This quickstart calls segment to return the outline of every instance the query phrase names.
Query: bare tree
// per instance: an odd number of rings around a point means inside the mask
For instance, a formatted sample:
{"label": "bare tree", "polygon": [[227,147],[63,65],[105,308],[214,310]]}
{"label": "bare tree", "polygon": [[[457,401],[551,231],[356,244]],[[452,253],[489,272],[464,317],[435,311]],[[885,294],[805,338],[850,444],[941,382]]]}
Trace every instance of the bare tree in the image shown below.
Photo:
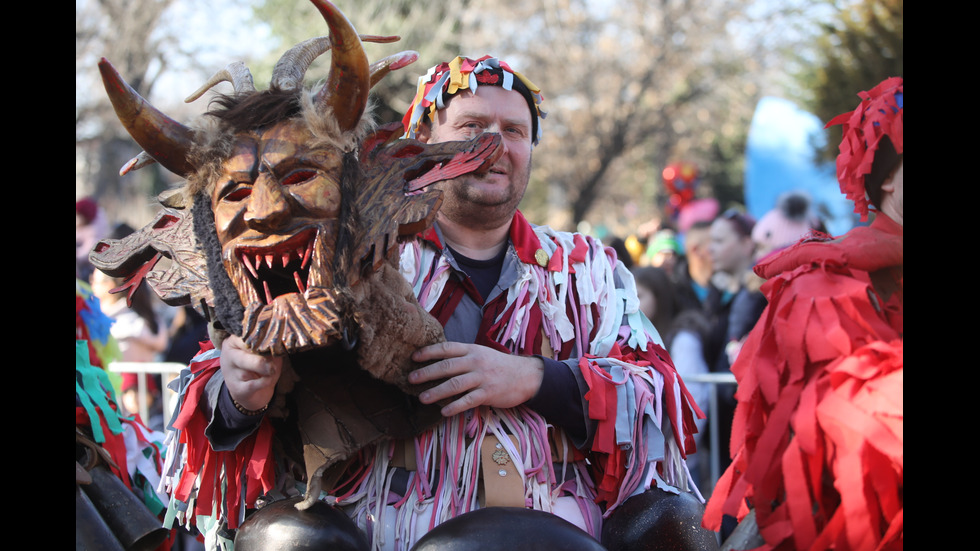
{"label": "bare tree", "polygon": [[121,166],[140,151],[114,115],[100,79],[97,63],[102,56],[109,60],[137,92],[176,119],[186,121],[201,113],[206,108],[206,100],[187,107],[182,100],[214,72],[235,59],[250,46],[260,41],[255,26],[243,30],[240,21],[228,15],[246,13],[233,1],[189,2],[185,0],[77,0],[76,5],[76,197],[91,196],[96,198],[115,222],[127,222],[136,227],[148,222],[159,207],[152,202],[155,195],[175,183],[175,176],[155,165],[120,178],[118,172]]}
{"label": "bare tree", "polygon": [[[656,216],[663,166],[680,158],[697,163],[704,175],[704,192],[720,196],[724,202],[740,200],[743,139],[759,92],[759,65],[765,62],[765,43],[738,36],[738,26],[751,0],[458,0],[430,3],[405,0],[363,0],[337,3],[362,34],[402,36],[397,44],[368,44],[368,55],[374,60],[407,48],[421,52],[418,63],[389,75],[374,91],[380,121],[398,120],[414,94],[418,76],[429,66],[459,54],[474,56],[492,54],[510,60],[544,90],[547,115],[543,143],[536,149],[531,188],[522,207],[533,218],[565,229],[584,219],[613,226]],[[169,69],[187,47],[187,37],[153,32],[169,8],[185,4],[180,0],[142,0],[134,10],[126,0],[83,0],[76,9],[76,56],[92,68],[98,55],[109,57],[141,93],[151,94],[157,77]],[[235,36],[238,43],[255,41],[255,27],[268,26],[275,41],[268,41],[267,59],[245,58],[257,82],[266,82],[273,62],[288,46],[324,32],[322,21],[309,2],[298,0],[266,0],[258,2],[250,28],[232,29],[219,17],[213,18],[214,34]],[[76,99],[76,141],[81,152],[90,142],[106,149],[123,131],[118,125],[101,125],[107,105]],[[92,187],[103,196],[123,193],[114,174],[130,151],[88,164]],[[227,52],[206,68],[209,74],[235,58]],[[146,198],[162,177],[153,182],[135,190]],[[197,80],[182,93],[196,89]]]}
{"label": "bare tree", "polygon": [[98,80],[97,60],[101,57],[109,58],[140,94],[149,98],[157,77],[167,68],[166,59],[161,56],[160,37],[153,32],[174,0],[146,0],[139,2],[123,0],[88,0],[76,3],[76,167],[76,195],[83,194],[95,197],[113,216],[113,220],[139,223],[142,214],[134,213],[129,218],[121,214],[131,205],[147,205],[155,189],[162,185],[161,175],[153,169],[131,176],[124,186],[118,174],[119,168],[139,151],[115,117]]}
{"label": "bare tree", "polygon": [[[438,2],[421,2],[417,0],[360,0],[356,2],[333,1],[362,35],[400,36],[399,42],[388,44],[365,44],[369,58],[373,61],[402,50],[414,50],[420,54],[416,64],[390,74],[372,90],[373,100],[377,106],[375,113],[379,121],[388,122],[398,120],[407,109],[413,97],[418,77],[429,66],[457,55],[466,38],[462,33],[463,20],[474,0],[442,0]],[[254,70],[258,81],[262,80],[259,75],[271,74],[271,68],[281,50],[312,37],[327,33],[322,18],[309,1],[285,0],[258,0],[255,9],[255,18],[270,25],[272,34],[280,40],[279,47],[269,53],[264,65],[256,62]],[[312,66],[310,74],[316,75],[318,66],[326,67],[329,56],[324,56]]]}
{"label": "bare tree", "polygon": [[[495,43],[495,53],[511,59],[544,90],[548,115],[543,143],[535,152],[534,184],[524,206],[525,210],[547,208],[549,223],[565,227],[587,218],[611,225],[625,216],[623,206],[632,203],[636,208],[635,216],[653,215],[662,167],[680,157],[697,163],[705,173],[723,175],[728,168],[711,166],[726,148],[718,142],[737,140],[747,127],[758,88],[747,86],[747,62],[730,29],[747,2],[724,0],[612,0],[605,2],[585,0],[542,0],[536,2],[497,0],[485,3],[483,12],[473,12],[466,35],[478,43]],[[741,162],[737,151],[721,161]]]}

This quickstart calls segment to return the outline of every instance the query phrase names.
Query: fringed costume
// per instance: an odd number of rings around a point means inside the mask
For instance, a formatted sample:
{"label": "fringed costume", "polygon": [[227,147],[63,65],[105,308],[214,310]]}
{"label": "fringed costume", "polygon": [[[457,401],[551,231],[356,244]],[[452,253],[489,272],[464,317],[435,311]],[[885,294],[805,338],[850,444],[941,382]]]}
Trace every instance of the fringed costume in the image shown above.
{"label": "fringed costume", "polygon": [[[508,283],[485,303],[476,342],[518,354],[541,354],[559,361],[574,374],[584,394],[583,408],[589,429],[581,450],[560,429],[526,405],[511,409],[481,408],[444,420],[408,441],[386,441],[362,450],[322,498],[346,510],[371,536],[376,549],[407,549],[433,526],[484,505],[501,478],[519,476],[517,505],[556,513],[598,537],[603,518],[629,497],[652,486],[671,492],[694,491],[684,459],[693,449],[694,418],[702,415],[675,371],[652,325],[639,312],[631,274],[615,261],[615,255],[591,238],[530,225],[518,212],[511,227],[511,240],[500,281]],[[198,515],[197,525],[234,528],[259,495],[282,488],[282,463],[278,463],[270,419],[265,419],[235,450],[215,452],[203,435],[216,405],[205,400],[220,360],[211,349],[191,364],[190,377],[183,382],[181,408],[167,457],[182,457],[167,474],[176,505],[188,504],[187,515]],[[474,302],[473,293],[434,228],[419,239],[403,246],[401,268],[423,307],[444,322],[452,321],[462,302]],[[493,454],[481,453],[485,441],[500,445],[493,464],[486,464]],[[502,477],[498,472],[512,461],[518,467]]]}
{"label": "fringed costume", "polygon": [[[815,234],[761,262],[754,271],[767,280],[762,289],[770,303],[731,368],[739,382],[731,445],[734,461],[717,483],[705,513],[705,527],[718,529],[723,513],[742,520],[753,511],[763,550],[902,550],[904,543],[904,467],[903,226],[881,211],[869,227],[857,227],[837,239]],[[860,108],[831,122],[846,122],[837,169],[842,191],[856,203],[856,212],[867,218],[869,202],[881,209],[881,185],[902,178],[903,79],[893,78],[864,94]]]}

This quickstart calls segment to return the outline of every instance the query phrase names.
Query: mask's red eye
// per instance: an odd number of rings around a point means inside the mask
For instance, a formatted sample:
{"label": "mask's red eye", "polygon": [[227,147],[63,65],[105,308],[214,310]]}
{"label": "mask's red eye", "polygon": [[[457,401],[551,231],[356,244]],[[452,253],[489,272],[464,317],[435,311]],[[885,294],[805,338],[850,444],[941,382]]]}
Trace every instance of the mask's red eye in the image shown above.
{"label": "mask's red eye", "polygon": [[312,179],[316,176],[317,172],[313,170],[297,170],[287,175],[282,181],[282,185],[287,186],[299,184],[306,182]]}
{"label": "mask's red eye", "polygon": [[177,217],[168,214],[163,216],[155,223],[153,229],[160,230],[171,227],[179,222],[179,220]]}
{"label": "mask's red eye", "polygon": [[250,196],[251,192],[251,187],[240,187],[229,193],[225,195],[223,199],[234,202],[239,202]]}

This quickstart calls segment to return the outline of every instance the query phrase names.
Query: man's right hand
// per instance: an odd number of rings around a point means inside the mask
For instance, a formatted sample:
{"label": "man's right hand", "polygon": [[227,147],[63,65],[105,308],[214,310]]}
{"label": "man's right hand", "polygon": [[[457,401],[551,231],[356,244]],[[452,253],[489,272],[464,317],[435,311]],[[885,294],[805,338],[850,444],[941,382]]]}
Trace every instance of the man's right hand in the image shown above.
{"label": "man's right hand", "polygon": [[221,344],[221,368],[226,385],[232,398],[242,407],[248,410],[259,411],[269,404],[273,397],[277,383],[282,371],[282,357],[260,355],[251,351],[240,337],[232,335],[223,340]]}

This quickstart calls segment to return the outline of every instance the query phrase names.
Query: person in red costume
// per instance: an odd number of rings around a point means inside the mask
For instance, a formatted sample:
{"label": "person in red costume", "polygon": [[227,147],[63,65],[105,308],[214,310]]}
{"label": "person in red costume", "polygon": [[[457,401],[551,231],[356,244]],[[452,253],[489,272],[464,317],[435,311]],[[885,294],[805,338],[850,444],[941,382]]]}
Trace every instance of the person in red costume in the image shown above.
{"label": "person in red costume", "polygon": [[733,515],[742,521],[729,542],[741,537],[740,549],[903,549],[903,506],[903,78],[894,77],[859,95],[862,101],[855,111],[835,117],[828,125],[844,125],[837,166],[839,185],[865,221],[873,210],[872,224],[856,228],[837,238],[814,234],[756,266],[755,272],[767,280],[762,289],[770,302],[732,368],[738,380],[737,405],[732,435],[733,462],[720,479],[705,511],[704,526],[717,530],[723,515]]}

